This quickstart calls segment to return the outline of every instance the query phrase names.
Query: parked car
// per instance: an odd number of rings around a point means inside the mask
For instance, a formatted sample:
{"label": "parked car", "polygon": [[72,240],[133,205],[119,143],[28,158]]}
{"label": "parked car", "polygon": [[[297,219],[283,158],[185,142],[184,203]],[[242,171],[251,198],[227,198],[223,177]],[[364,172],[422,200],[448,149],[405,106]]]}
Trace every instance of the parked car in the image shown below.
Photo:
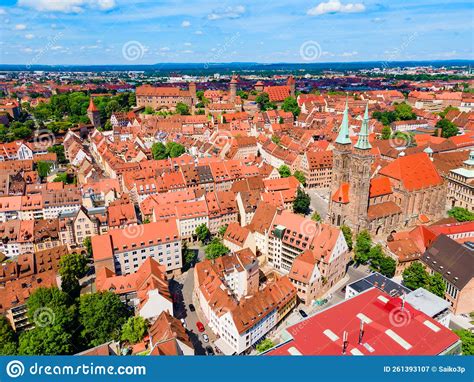
{"label": "parked car", "polygon": [[303,310],[301,308],[299,311],[300,315],[304,318],[308,317],[307,313]]}
{"label": "parked car", "polygon": [[207,343],[209,342],[209,338],[207,334],[204,333],[202,336],[204,342]]}
{"label": "parked car", "polygon": [[215,355],[215,353],[212,347],[210,346],[206,346],[205,348],[206,354],[210,356]]}
{"label": "parked car", "polygon": [[181,318],[180,320],[184,328],[187,328],[186,322],[184,318]]}
{"label": "parked car", "polygon": [[189,304],[188,306],[190,311],[193,312],[195,312],[195,308],[193,304]]}
{"label": "parked car", "polygon": [[196,324],[197,328],[198,328],[199,332],[203,332],[205,331],[205,327],[204,327],[203,323],[198,321]]}

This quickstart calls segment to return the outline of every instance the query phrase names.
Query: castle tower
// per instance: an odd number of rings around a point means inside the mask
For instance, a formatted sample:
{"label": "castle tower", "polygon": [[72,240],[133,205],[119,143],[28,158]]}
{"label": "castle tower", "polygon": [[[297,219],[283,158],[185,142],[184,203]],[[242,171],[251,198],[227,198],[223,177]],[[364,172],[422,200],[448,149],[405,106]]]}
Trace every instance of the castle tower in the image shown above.
{"label": "castle tower", "polygon": [[197,102],[197,97],[196,92],[197,94],[196,87],[196,83],[194,82],[190,82],[189,85],[189,92],[191,96],[193,101],[193,105],[195,105]]}
{"label": "castle tower", "polygon": [[258,81],[254,86],[254,90],[258,92],[263,92],[264,88],[264,83],[262,81]]}
{"label": "castle tower", "polygon": [[87,114],[90,121],[96,129],[100,128],[101,127],[100,116],[100,112],[99,110],[94,103],[92,98],[91,96],[89,105],[87,110]]}
{"label": "castle tower", "polygon": [[365,113],[363,119],[357,142],[354,146],[354,149],[350,157],[349,199],[350,203],[348,213],[348,220],[352,222],[353,229],[358,232],[368,227],[368,217],[369,197],[371,170],[374,158],[370,151],[372,147],[369,142],[369,124],[368,105],[366,105]]}
{"label": "castle tower", "polygon": [[349,134],[349,128],[348,105],[346,100],[346,103],[342,121],[337,138],[335,142],[333,153],[333,168],[331,184],[330,198],[328,212],[328,221],[332,224],[339,226],[346,223],[344,218],[346,214],[346,202],[344,199],[344,194],[348,188],[350,175],[350,155],[352,151],[352,146]]}
{"label": "castle tower", "polygon": [[296,82],[293,75],[290,75],[288,78],[287,82],[287,86],[291,87],[290,88],[290,95],[293,97],[295,97],[296,89]]}
{"label": "castle tower", "polygon": [[231,102],[234,102],[237,94],[237,82],[238,84],[237,77],[234,75],[232,75],[232,78],[230,82],[229,88],[230,94],[230,98]]}

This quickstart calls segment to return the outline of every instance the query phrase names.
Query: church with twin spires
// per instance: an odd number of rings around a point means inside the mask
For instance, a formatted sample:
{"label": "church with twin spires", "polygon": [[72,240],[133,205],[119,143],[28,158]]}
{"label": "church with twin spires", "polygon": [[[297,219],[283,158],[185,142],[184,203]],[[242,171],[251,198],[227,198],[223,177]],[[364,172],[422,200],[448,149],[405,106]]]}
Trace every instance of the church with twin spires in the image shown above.
{"label": "church with twin spires", "polygon": [[406,156],[401,152],[399,157],[383,167],[375,166],[376,156],[369,141],[370,134],[368,104],[366,107],[357,141],[354,145],[350,137],[348,107],[347,102],[333,152],[333,169],[327,222],[337,226],[347,225],[356,233],[366,229],[376,235],[389,234],[401,229],[419,224],[433,222],[442,217],[445,210],[446,186],[433,163],[428,151]]}

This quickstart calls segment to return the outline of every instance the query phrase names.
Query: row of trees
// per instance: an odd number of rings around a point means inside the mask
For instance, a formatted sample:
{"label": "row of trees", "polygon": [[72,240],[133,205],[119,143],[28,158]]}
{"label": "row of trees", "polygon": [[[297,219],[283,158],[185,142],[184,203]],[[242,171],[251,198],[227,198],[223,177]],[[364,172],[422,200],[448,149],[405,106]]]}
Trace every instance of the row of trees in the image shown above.
{"label": "row of trees", "polygon": [[474,221],[474,212],[471,211],[461,207],[455,207],[448,211],[448,216],[455,218],[458,222]]}
{"label": "row of trees", "polygon": [[416,114],[413,112],[412,107],[404,102],[395,105],[394,111],[377,111],[373,112],[372,117],[376,119],[381,122],[385,126],[389,126],[393,122],[403,120],[409,120],[416,119]]}

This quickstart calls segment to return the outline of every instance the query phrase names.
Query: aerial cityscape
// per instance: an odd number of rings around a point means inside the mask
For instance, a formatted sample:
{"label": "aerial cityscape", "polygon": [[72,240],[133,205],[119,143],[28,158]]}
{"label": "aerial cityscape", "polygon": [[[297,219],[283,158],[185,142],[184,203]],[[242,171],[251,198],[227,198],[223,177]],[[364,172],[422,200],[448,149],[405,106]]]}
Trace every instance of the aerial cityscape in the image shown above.
{"label": "aerial cityscape", "polygon": [[394,2],[323,0],[267,3],[162,2],[105,0],[37,1],[2,1],[0,68],[0,356],[45,355],[113,356],[411,356],[474,355],[474,94],[472,4],[463,2],[441,5],[435,1],[417,1],[403,6]]}

